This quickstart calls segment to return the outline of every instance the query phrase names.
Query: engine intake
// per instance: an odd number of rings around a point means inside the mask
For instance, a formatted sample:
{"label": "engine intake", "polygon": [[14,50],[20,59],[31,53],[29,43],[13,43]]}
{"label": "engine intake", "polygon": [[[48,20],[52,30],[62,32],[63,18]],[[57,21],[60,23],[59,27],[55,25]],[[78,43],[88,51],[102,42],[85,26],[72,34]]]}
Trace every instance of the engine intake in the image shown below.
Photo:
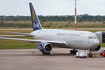
{"label": "engine intake", "polygon": [[91,50],[94,51],[99,51],[101,48],[100,44],[97,48]]}
{"label": "engine intake", "polygon": [[52,51],[52,47],[54,47],[49,43],[41,43],[38,47],[39,50],[43,53],[50,53]]}

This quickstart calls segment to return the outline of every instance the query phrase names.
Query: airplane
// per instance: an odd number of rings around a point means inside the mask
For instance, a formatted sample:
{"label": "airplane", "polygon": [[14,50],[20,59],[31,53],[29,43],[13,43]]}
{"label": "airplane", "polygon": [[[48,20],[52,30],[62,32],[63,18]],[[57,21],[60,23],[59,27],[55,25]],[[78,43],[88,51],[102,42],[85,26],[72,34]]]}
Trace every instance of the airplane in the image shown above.
{"label": "airplane", "polygon": [[13,40],[25,41],[29,41],[31,43],[36,43],[38,45],[38,49],[43,53],[41,54],[51,54],[49,53],[53,50],[52,49],[54,46],[64,48],[69,48],[74,50],[70,50],[71,55],[72,54],[76,54],[77,51],[79,51],[74,49],[88,50],[90,51],[89,56],[92,56],[92,51],[98,51],[102,48],[101,47],[100,43],[105,43],[105,32],[95,32],[95,33],[88,31],[79,31],[67,30],[51,29],[43,29],[38,18],[38,16],[37,16],[33,6],[32,3],[29,3],[31,15],[32,20],[33,32],[29,33],[31,34],[26,33],[10,32],[8,33],[19,34],[17,35],[22,35],[30,37],[32,37],[36,40],[27,39],[13,38],[4,37],[0,37],[0,39]]}

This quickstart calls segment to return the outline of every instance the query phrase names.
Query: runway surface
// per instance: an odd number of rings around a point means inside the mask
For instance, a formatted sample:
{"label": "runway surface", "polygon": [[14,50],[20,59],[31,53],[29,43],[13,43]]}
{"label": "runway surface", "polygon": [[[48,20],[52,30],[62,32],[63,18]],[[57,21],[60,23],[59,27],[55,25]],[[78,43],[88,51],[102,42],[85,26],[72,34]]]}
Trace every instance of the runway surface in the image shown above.
{"label": "runway surface", "polygon": [[[98,57],[94,58],[75,58],[75,56],[74,55],[70,55],[69,50],[70,52],[70,49],[56,48],[58,49],[53,49],[51,53],[52,53],[52,56],[48,55],[42,55],[42,53],[37,49],[1,49],[0,52],[0,70],[104,70],[105,68],[105,57],[102,57],[99,55],[100,51],[98,52],[92,53],[94,54]],[[105,48],[101,48],[104,49],[105,49]],[[79,51],[81,51],[80,49]]]}

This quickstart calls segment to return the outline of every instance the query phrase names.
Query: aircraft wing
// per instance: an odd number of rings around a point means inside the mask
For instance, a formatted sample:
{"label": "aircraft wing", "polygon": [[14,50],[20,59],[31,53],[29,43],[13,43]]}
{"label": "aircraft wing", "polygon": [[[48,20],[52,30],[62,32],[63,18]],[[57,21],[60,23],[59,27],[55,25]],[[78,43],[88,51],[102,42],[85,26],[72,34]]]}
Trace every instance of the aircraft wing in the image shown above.
{"label": "aircraft wing", "polygon": [[31,36],[23,35],[0,35],[0,37],[29,37]]}
{"label": "aircraft wing", "polygon": [[29,41],[31,43],[40,43],[45,42],[53,44],[61,44],[65,45],[66,43],[65,42],[57,41],[50,41],[42,40],[38,40],[26,39],[16,38],[12,38],[0,37],[0,39],[13,40],[25,41]]}
{"label": "aircraft wing", "polygon": [[3,31],[5,32],[13,34],[24,35],[30,35],[28,33],[24,33],[16,32],[11,32]]}
{"label": "aircraft wing", "polygon": [[[24,33],[16,32],[8,32],[6,33],[17,34],[15,35],[0,35],[0,37],[32,37],[34,36],[28,33]],[[6,32],[6,31],[5,30],[5,32]]]}

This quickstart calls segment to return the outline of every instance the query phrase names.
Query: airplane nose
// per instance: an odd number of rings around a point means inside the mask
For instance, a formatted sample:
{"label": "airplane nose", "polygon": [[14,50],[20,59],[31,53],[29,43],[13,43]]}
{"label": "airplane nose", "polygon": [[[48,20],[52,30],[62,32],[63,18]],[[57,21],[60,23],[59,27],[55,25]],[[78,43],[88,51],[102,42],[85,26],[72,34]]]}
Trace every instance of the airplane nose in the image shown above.
{"label": "airplane nose", "polygon": [[94,40],[94,46],[99,46],[100,45],[99,40]]}

